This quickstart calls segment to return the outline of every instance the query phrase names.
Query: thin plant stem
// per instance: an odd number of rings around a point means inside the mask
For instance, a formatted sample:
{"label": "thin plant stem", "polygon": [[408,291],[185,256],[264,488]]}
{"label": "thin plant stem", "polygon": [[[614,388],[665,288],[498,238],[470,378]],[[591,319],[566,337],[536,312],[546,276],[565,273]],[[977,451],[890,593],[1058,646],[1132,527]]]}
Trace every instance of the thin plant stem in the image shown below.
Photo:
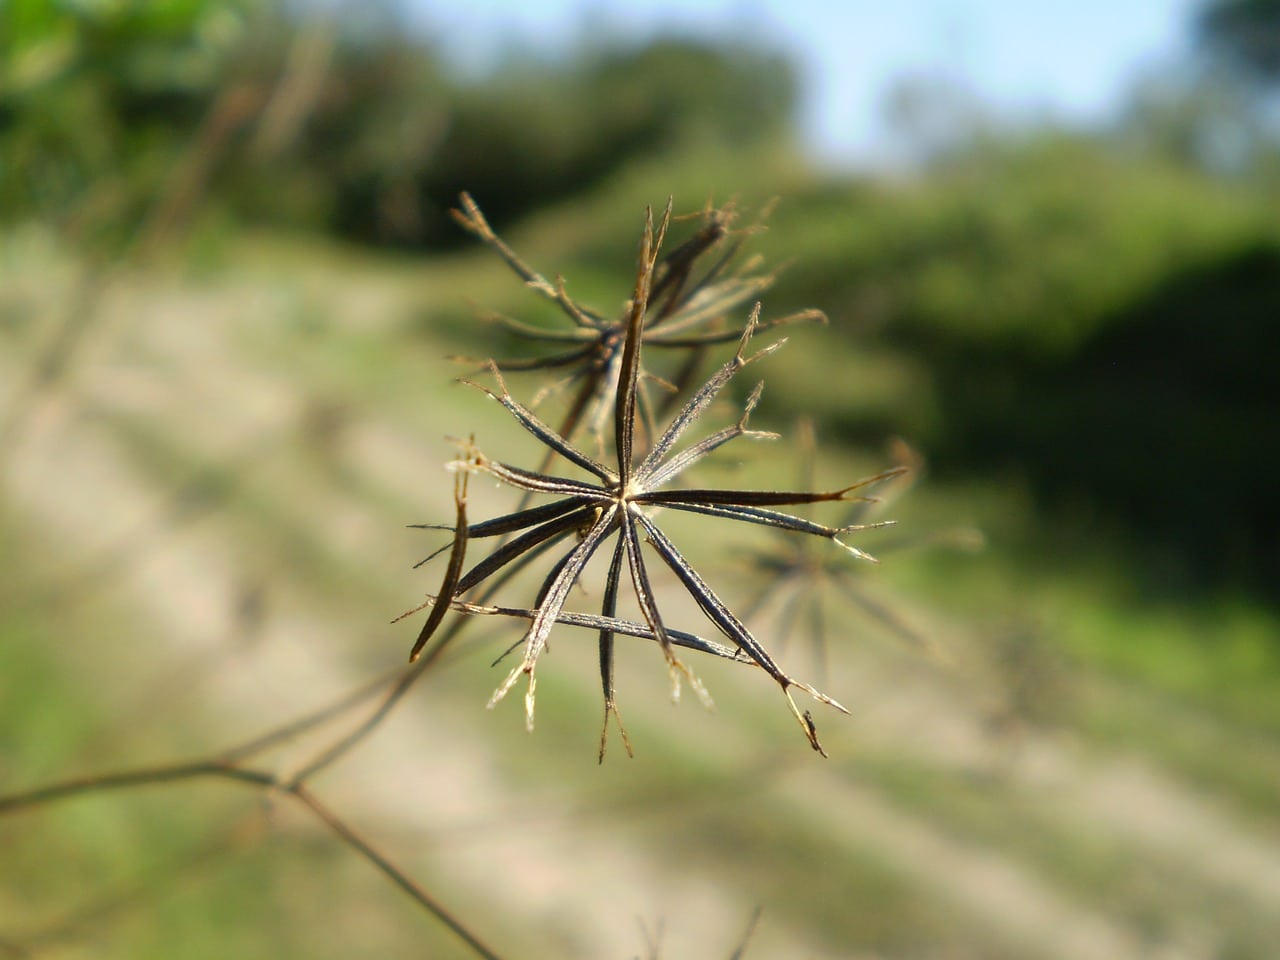
{"label": "thin plant stem", "polygon": [[348,846],[366,859],[424,909],[433,915],[471,948],[476,955],[487,960],[500,960],[499,956],[425,889],[401,870],[365,838],[335,814],[302,784],[295,784],[289,792],[323,822]]}
{"label": "thin plant stem", "polygon": [[374,866],[485,960],[497,960],[498,955],[452,913],[366,839],[323,803],[297,778],[285,780],[268,771],[240,766],[223,758],[211,758],[75,778],[0,797],[0,816],[13,814],[95,793],[203,779],[219,779],[254,787],[267,793],[289,795],[322,822],[347,846]]}

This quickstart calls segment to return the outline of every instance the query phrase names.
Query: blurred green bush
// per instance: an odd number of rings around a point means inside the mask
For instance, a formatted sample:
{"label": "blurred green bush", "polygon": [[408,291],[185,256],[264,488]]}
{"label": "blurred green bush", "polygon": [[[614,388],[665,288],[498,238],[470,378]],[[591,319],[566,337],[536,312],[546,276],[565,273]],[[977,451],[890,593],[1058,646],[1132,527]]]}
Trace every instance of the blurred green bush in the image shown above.
{"label": "blurred green bush", "polygon": [[1251,577],[1262,583],[1280,573],[1280,506],[1270,481],[1279,449],[1272,326],[1280,317],[1280,229],[1263,185],[1225,182],[1154,157],[1125,155],[1103,140],[1048,135],[974,152],[921,180],[903,184],[833,184],[787,200],[774,226],[791,240],[799,261],[783,278],[778,296],[815,299],[851,337],[868,339],[927,371],[928,390],[901,389],[889,402],[828,413],[830,424],[861,440],[876,430],[904,431],[925,448],[937,470],[970,475],[1015,470],[1026,476],[1042,500],[1083,516],[1119,521],[1133,533],[1180,556],[1164,573],[1178,581]]}

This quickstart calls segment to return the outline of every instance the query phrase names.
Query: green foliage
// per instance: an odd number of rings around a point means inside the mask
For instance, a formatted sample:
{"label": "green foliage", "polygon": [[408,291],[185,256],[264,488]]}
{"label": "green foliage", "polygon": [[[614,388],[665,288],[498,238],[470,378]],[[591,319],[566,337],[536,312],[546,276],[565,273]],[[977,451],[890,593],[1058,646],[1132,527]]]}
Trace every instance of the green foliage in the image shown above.
{"label": "green foliage", "polygon": [[430,40],[411,31],[395,7],[360,8],[333,19],[300,19],[280,0],[239,0],[235,3],[165,2],[76,5],[22,0],[4,8],[0,119],[9,130],[0,147],[0,207],[7,218],[37,217],[58,222],[74,236],[117,246],[136,239],[152,245],[187,226],[202,206],[233,210],[241,220],[324,230],[364,242],[418,246],[457,241],[445,212],[464,188],[481,199],[499,224],[599,181],[628,162],[707,140],[738,146],[785,135],[797,98],[791,65],[767,51],[672,37],[582,51],[562,64],[524,58],[490,76],[466,81],[449,68]]}
{"label": "green foliage", "polygon": [[7,130],[0,142],[0,211],[8,218],[38,213],[56,219],[75,234],[124,233],[142,217],[185,140],[174,133],[196,124],[212,92],[225,80],[234,53],[244,41],[247,18],[246,3],[208,4],[194,0],[66,5],[39,0],[16,0],[0,10],[0,121]]}
{"label": "green foliage", "polygon": [[1263,83],[1273,83],[1280,79],[1280,4],[1274,0],[1210,0],[1197,18],[1195,26],[1198,40],[1210,53],[1241,73]]}

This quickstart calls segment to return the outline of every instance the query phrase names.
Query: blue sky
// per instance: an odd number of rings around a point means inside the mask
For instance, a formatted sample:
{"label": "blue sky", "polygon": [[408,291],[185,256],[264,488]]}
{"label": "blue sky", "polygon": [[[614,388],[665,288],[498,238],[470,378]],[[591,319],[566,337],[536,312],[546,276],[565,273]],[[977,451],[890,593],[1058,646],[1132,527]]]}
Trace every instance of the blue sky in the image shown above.
{"label": "blue sky", "polygon": [[988,103],[1015,115],[1047,114],[1070,121],[1104,121],[1136,73],[1170,59],[1186,48],[1186,24],[1198,4],[1193,0],[1076,0],[1070,3],[1005,0],[587,0],[464,0],[446,5],[428,0],[409,0],[424,23],[464,62],[482,66],[496,58],[504,44],[517,39],[549,53],[572,46],[589,24],[605,25],[611,32],[642,36],[670,26],[709,36],[733,32],[778,44],[804,65],[806,134],[822,155],[839,162],[872,163],[889,149],[880,105],[891,82],[906,75],[927,76],[965,87]]}

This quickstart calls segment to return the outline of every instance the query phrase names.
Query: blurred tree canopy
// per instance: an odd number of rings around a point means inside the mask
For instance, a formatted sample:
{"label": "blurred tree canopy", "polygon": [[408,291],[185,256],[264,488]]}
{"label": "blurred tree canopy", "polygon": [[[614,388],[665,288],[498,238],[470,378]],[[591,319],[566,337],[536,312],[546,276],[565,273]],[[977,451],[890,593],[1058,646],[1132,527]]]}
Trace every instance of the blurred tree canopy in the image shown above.
{"label": "blurred tree canopy", "polygon": [[395,6],[353,6],[329,17],[300,19],[283,2],[166,0],[89,4],[12,0],[2,8],[0,104],[1,210],[7,219],[38,216],[118,243],[121,231],[157,234],[188,219],[200,203],[225,208],[243,220],[325,229],[349,238],[383,244],[434,245],[458,239],[444,214],[462,188],[473,192],[497,224],[589,186],[622,164],[702,138],[739,145],[788,135],[799,92],[791,64],[774,52],[671,36],[580,51],[565,62],[526,57],[477,80],[462,80],[423,31],[411,30]]}
{"label": "blurred tree canopy", "polygon": [[1280,0],[1211,0],[1198,15],[1194,26],[1198,40],[1211,54],[1252,79],[1270,84],[1280,81]]}

